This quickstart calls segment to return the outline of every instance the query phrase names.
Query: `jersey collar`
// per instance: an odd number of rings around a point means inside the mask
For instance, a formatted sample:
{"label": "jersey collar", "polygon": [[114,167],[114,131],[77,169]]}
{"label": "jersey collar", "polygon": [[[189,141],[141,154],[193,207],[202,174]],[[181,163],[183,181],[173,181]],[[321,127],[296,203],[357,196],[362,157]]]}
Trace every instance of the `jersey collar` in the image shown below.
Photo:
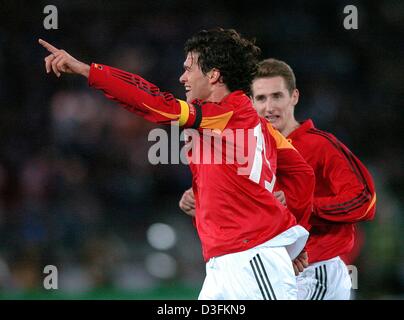
{"label": "jersey collar", "polygon": [[305,132],[310,129],[313,128],[314,128],[314,124],[311,118],[300,123],[301,125],[296,129],[289,134],[287,138],[289,139],[293,139],[295,136],[300,134],[301,133]]}

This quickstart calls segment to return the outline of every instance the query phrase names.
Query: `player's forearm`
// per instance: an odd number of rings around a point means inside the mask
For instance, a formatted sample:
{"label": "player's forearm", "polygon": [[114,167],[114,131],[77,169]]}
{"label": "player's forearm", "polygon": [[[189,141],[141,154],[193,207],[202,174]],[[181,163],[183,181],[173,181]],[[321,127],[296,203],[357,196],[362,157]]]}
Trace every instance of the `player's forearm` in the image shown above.
{"label": "player's forearm", "polygon": [[322,219],[335,222],[348,223],[353,223],[368,220],[372,218],[374,214],[376,198],[376,194],[370,194],[365,190],[346,196],[324,197],[314,199],[314,214]]}

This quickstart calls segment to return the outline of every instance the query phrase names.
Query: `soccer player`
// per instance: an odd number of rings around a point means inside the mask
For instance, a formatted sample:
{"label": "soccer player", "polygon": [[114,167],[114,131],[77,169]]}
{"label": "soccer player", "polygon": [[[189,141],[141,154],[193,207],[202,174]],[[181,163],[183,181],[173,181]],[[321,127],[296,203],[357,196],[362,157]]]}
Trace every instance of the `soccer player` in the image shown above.
{"label": "soccer player", "polygon": [[201,135],[191,141],[200,148],[208,142],[213,150],[217,147],[206,136],[221,136],[226,130],[232,132],[238,130],[252,134],[253,139],[234,140],[235,148],[250,156],[249,148],[253,147],[251,167],[239,161],[219,164],[191,161],[190,166],[193,176],[193,191],[195,195],[195,224],[201,241],[203,255],[206,262],[206,277],[198,299],[297,299],[297,286],[291,262],[303,249],[308,236],[307,230],[296,223],[295,216],[272,195],[277,172],[290,172],[300,184],[309,186],[302,194],[305,204],[311,203],[315,174],[292,145],[264,119],[259,117],[248,96],[251,82],[257,67],[259,48],[233,30],[217,29],[200,31],[188,40],[185,45],[184,71],[180,78],[186,92],[186,101],[177,99],[139,76],[108,66],[95,63],[88,65],[74,58],[65,51],[56,48],[43,40],[38,41],[51,53],[44,59],[47,73],[53,71],[58,77],[63,73],[79,74],[87,78],[90,86],[103,91],[107,97],[119,102],[128,110],[154,123],[171,124],[174,120],[180,127],[197,129]]}
{"label": "soccer player", "polygon": [[[264,117],[289,140],[313,169],[315,173],[316,179],[314,198],[314,211],[310,221],[311,227],[309,240],[306,247],[310,264],[298,277],[298,293],[299,299],[337,299],[342,300],[350,298],[351,281],[346,266],[339,256],[350,252],[355,242],[355,223],[372,219],[375,213],[376,197],[374,183],[370,174],[361,161],[342,143],[333,134],[317,129],[311,119],[299,123],[294,117],[294,110],[299,99],[299,95],[293,70],[285,62],[274,59],[268,59],[261,62],[257,73],[252,84],[252,95],[254,105],[260,115]],[[287,204],[289,197],[285,191]]]}
{"label": "soccer player", "polygon": [[[314,213],[310,220],[311,227],[309,239],[306,248],[310,264],[308,269],[297,260],[295,270],[301,272],[298,276],[298,299],[337,299],[341,300],[350,298],[351,281],[346,266],[340,257],[350,252],[354,244],[355,236],[355,222],[373,219],[375,212],[376,196],[373,180],[367,169],[350,150],[331,134],[315,128],[312,120],[307,120],[300,123],[295,119],[294,110],[299,98],[294,72],[285,62],[274,59],[268,59],[261,62],[252,84],[252,96],[254,105],[260,115],[264,117],[287,138],[313,168],[316,176],[316,184],[314,198]],[[192,216],[194,212],[194,196],[191,189],[185,192],[180,201],[180,207],[183,211]],[[288,206],[288,197],[291,193],[278,191],[277,197],[281,197],[282,203]]]}

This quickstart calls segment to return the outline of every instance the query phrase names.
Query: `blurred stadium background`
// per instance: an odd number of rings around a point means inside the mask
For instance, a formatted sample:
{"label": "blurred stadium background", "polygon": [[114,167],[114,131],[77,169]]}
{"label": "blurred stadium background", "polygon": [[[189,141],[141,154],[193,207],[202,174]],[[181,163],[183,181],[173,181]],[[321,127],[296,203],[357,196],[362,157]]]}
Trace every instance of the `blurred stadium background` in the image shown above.
{"label": "blurred stadium background", "polygon": [[[0,299],[196,299],[205,274],[198,237],[189,218],[180,212],[177,205],[182,192],[190,186],[190,173],[185,165],[150,165],[146,156],[151,143],[147,141],[148,132],[154,127],[103,98],[102,94],[88,89],[84,79],[64,76],[60,79],[44,74],[43,59],[46,53],[37,43],[38,37],[42,37],[87,62],[100,62],[140,74],[166,91],[170,91],[180,98],[185,96],[179,81],[184,57],[183,42],[197,30],[219,26],[236,29],[249,38],[255,38],[263,51],[262,58],[275,57],[288,61],[295,71],[302,98],[297,108],[299,120],[312,116],[319,128],[332,132],[353,150],[372,172],[377,186],[378,199],[376,220],[360,225],[360,238],[364,244],[352,263],[358,268],[359,288],[355,293],[355,299],[404,299],[404,254],[402,237],[404,230],[403,110],[404,2],[399,0],[369,1],[242,1],[190,1],[180,0],[158,1],[44,1],[0,0]],[[49,264],[57,266],[59,271],[59,290],[47,291],[43,288],[43,267]],[[351,3],[359,10],[359,30],[343,29],[343,8]],[[48,4],[56,5],[59,15],[59,30],[45,30],[43,8]]]}

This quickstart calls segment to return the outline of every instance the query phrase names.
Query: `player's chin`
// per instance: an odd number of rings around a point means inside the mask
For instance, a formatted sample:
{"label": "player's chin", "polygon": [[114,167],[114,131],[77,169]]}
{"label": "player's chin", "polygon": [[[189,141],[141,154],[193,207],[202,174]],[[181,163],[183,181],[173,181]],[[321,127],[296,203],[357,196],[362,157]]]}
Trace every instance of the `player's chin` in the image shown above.
{"label": "player's chin", "polygon": [[188,92],[185,93],[187,103],[191,103],[193,99],[192,98],[191,94]]}
{"label": "player's chin", "polygon": [[279,130],[280,126],[280,120],[279,118],[273,119],[275,118],[267,118],[267,119],[275,129]]}

